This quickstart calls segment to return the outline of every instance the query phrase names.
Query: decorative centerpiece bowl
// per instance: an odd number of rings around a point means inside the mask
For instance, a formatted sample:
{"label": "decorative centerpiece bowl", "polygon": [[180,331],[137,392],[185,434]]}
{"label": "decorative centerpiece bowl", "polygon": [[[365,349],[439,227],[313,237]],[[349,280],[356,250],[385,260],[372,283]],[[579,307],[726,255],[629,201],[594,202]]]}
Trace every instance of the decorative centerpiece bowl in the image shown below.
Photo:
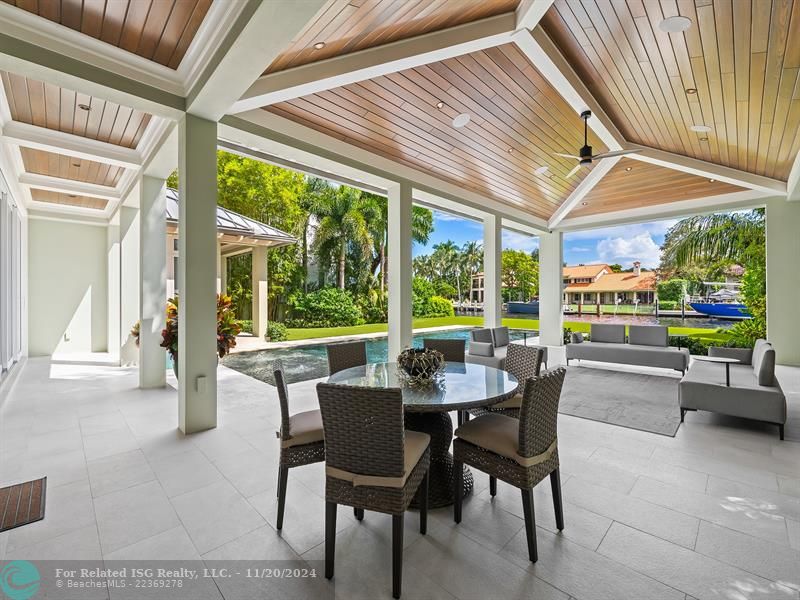
{"label": "decorative centerpiece bowl", "polygon": [[427,385],[433,382],[442,370],[445,364],[443,353],[433,349],[429,349],[407,348],[400,353],[396,359],[401,376],[410,384],[415,385]]}

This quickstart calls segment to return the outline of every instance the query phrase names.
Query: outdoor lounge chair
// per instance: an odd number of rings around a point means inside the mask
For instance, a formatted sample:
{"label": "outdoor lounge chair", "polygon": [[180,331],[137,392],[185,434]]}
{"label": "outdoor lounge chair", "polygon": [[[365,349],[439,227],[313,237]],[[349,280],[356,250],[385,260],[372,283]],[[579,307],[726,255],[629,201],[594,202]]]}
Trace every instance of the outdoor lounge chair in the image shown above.
{"label": "outdoor lounge chair", "polygon": [[465,352],[466,342],[462,339],[452,339],[424,338],[423,343],[424,347],[434,349],[440,351],[444,356],[445,362],[465,362]]}
{"label": "outdoor lounge chair", "polygon": [[329,371],[329,375],[352,367],[365,365],[367,364],[366,349],[366,345],[364,341],[349,342],[330,344],[326,346]]}
{"label": "outdoor lounge chair", "polygon": [[534,346],[526,346],[519,344],[509,344],[505,364],[505,370],[515,376],[519,384],[516,393],[510,398],[490,407],[475,409],[469,412],[474,416],[490,413],[498,413],[519,419],[519,414],[526,382],[530,378],[539,377],[544,353],[540,347]]}

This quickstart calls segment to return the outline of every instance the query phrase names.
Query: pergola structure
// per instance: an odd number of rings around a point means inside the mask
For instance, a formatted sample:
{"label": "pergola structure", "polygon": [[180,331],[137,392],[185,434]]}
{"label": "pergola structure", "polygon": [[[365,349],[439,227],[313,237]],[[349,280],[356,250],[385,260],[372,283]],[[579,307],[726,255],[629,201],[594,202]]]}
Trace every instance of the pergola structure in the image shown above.
{"label": "pergola structure", "polygon": [[[499,325],[501,231],[504,226],[540,236],[540,335],[544,344],[561,344],[562,234],[571,230],[725,210],[766,207],[769,334],[781,363],[800,364],[800,327],[794,311],[800,283],[800,157],[800,46],[790,40],[800,26],[798,1],[720,2],[617,2],[550,0],[484,0],[397,2],[386,0],[274,0],[72,3],[0,1],[0,124],[2,128],[0,164],[12,202],[6,205],[20,224],[18,281],[28,293],[6,298],[7,314],[23,323],[19,354],[32,347],[33,323],[48,297],[47,260],[95,271],[90,289],[105,288],[106,302],[92,297],[92,320],[118,316],[122,328],[141,319],[141,385],[164,385],[163,351],[158,345],[164,317],[166,177],[177,167],[180,173],[178,276],[181,282],[179,361],[179,427],[186,433],[216,426],[215,290],[216,286],[216,149],[221,147],[389,195],[389,355],[411,342],[411,209],[413,201],[482,219],[484,225],[486,322]],[[582,111],[591,110],[589,142],[595,152],[639,151],[594,162],[571,176],[575,155],[583,144]],[[106,339],[91,339],[94,348],[120,343],[106,326]]]}

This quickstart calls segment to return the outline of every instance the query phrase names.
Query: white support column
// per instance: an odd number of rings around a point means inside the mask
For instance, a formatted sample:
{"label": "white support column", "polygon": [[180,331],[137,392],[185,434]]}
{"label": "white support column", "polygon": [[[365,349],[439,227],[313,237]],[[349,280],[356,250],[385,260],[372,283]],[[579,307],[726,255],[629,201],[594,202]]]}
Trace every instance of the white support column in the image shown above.
{"label": "white support column", "polygon": [[120,355],[120,364],[125,365],[138,364],[138,350],[130,333],[131,329],[140,318],[139,299],[140,219],[139,209],[128,207],[120,207],[120,228],[119,232],[120,246],[120,264],[119,277],[120,287],[119,300],[120,304],[119,337],[121,344],[119,349]]}
{"label": "white support column", "polygon": [[108,317],[107,330],[107,351],[111,356],[119,357],[121,346],[121,337],[120,272],[120,237],[119,214],[107,229],[107,263],[108,295],[107,300],[108,308],[107,313]]}
{"label": "white support column", "polygon": [[179,308],[178,378],[179,382],[179,427],[185,433],[192,433],[216,427],[217,423],[216,284],[216,270],[208,267],[216,261],[216,245],[217,171],[216,167],[217,123],[188,114],[179,123],[179,219],[180,225],[178,266]]}
{"label": "white support column", "polygon": [[484,300],[483,304],[484,316],[484,326],[490,328],[502,326],[502,238],[501,219],[494,215],[486,215],[483,220],[484,230],[483,248],[484,252]]}
{"label": "white support column", "polygon": [[563,260],[562,239],[563,235],[561,231],[540,234],[539,255],[539,300],[540,340],[542,344],[554,346],[563,345],[563,321],[562,300],[563,278]]}
{"label": "white support column", "polygon": [[141,388],[153,388],[166,386],[166,373],[165,350],[160,347],[161,333],[165,326],[166,266],[166,180],[149,176],[142,176],[140,183],[140,300],[139,384]]}
{"label": "white support column", "polygon": [[253,333],[258,339],[263,340],[267,331],[268,321],[268,266],[267,257],[268,249],[263,246],[254,246],[252,252],[252,265],[251,269],[252,295],[252,309]]}
{"label": "white support column", "polygon": [[405,348],[411,345],[412,337],[412,239],[411,232],[412,210],[412,188],[409,183],[404,182],[388,188],[388,296],[388,352],[389,360],[393,360]]}
{"label": "white support column", "polygon": [[800,322],[797,318],[797,294],[800,289],[800,270],[796,267],[800,256],[800,238],[797,233],[800,228],[800,203],[787,201],[782,198],[774,198],[767,201],[766,216],[767,313],[767,338],[774,345],[777,364],[800,366]]}
{"label": "white support column", "polygon": [[227,295],[227,258],[221,254],[221,245],[220,243],[218,254],[219,257],[218,268],[219,293]]}

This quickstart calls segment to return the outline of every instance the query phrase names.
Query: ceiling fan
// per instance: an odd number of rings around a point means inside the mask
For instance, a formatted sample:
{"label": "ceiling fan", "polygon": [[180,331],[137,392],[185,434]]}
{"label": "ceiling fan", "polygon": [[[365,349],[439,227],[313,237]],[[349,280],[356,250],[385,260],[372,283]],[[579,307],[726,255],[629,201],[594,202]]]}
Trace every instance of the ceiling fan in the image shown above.
{"label": "ceiling fan", "polygon": [[579,164],[574,167],[566,176],[566,178],[572,177],[582,166],[592,164],[593,161],[640,152],[640,150],[636,149],[615,151],[592,155],[592,147],[588,145],[588,119],[592,116],[591,111],[587,110],[582,112],[580,116],[584,121],[584,145],[579,151],[579,155],[574,155],[558,153],[554,153],[555,155],[567,158],[578,160]]}

